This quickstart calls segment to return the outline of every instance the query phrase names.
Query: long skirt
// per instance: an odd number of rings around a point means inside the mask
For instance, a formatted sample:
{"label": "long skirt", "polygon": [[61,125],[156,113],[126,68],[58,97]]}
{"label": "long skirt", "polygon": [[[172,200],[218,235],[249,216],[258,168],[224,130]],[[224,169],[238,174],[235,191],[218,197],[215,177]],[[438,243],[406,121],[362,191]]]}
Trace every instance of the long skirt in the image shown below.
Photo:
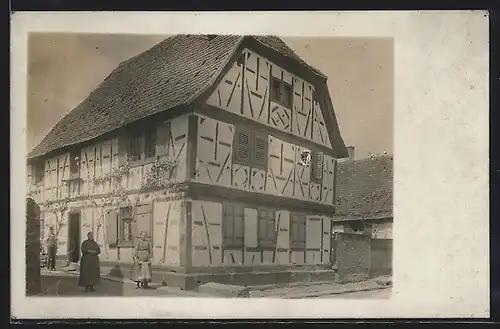
{"label": "long skirt", "polygon": [[131,280],[135,282],[150,282],[152,281],[151,272],[151,265],[149,262],[145,262],[136,261],[133,265],[132,277]]}
{"label": "long skirt", "polygon": [[84,254],[81,260],[80,265],[79,286],[100,285],[101,282],[100,271],[99,257],[96,255]]}

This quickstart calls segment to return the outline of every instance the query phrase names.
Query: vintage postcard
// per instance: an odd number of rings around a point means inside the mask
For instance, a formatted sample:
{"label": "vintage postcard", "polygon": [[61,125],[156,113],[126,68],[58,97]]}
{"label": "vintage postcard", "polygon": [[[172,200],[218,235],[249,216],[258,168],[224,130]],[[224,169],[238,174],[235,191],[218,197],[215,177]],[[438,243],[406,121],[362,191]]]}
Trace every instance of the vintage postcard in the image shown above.
{"label": "vintage postcard", "polygon": [[[13,179],[27,182],[13,189],[12,316],[19,318],[324,317],[485,317],[489,308],[488,229],[488,20],[482,12],[304,13],[262,13],[265,24],[259,27],[253,24],[259,13],[230,13],[222,26],[219,13],[204,14],[140,13],[89,13],[15,14],[13,20],[13,146]],[[25,256],[14,244],[26,240]]]}

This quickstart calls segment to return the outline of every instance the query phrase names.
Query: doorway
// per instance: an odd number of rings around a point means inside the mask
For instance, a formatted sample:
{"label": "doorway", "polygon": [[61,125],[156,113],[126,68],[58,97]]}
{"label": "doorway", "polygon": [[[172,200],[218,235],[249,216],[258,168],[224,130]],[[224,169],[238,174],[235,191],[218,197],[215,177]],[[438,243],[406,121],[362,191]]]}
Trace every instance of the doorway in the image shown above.
{"label": "doorway", "polygon": [[69,213],[68,230],[68,259],[71,264],[71,262],[75,263],[80,260],[80,214],[79,212]]}

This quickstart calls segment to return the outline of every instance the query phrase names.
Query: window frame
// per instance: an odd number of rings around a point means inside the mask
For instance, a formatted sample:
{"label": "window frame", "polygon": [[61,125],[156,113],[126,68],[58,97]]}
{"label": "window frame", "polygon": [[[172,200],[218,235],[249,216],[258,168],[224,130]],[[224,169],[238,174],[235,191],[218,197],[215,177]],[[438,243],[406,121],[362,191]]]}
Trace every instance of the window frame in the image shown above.
{"label": "window frame", "polygon": [[[267,171],[268,167],[269,149],[269,136],[267,133],[256,131],[252,131],[244,127],[236,126],[233,141],[233,163],[250,167],[262,170]],[[238,156],[240,147],[240,140],[239,138],[241,133],[245,133],[248,134],[248,159],[244,159]],[[264,146],[262,150],[257,150],[258,140],[264,141]],[[264,156],[259,159],[257,155],[262,153]]]}
{"label": "window frame", "polygon": [[[157,132],[157,127],[151,128],[152,127],[149,128],[143,132],[144,137],[143,138],[143,150],[142,155],[144,159],[142,160],[146,160],[157,157],[156,156],[156,148],[158,139]],[[153,150],[153,154],[148,154],[148,150],[149,151]],[[152,138],[151,140],[151,136],[155,136]]]}
{"label": "window frame", "polygon": [[80,169],[81,161],[80,162],[81,150],[79,149],[77,150],[70,151],[69,157],[70,157],[69,162],[70,176],[73,177],[79,177],[80,173]]}
{"label": "window frame", "polygon": [[45,161],[38,161],[40,162],[35,162],[32,166],[32,173],[33,185],[37,185],[42,184],[44,183],[45,173]]}
{"label": "window frame", "polygon": [[[143,157],[144,147],[144,134],[143,132],[135,131],[130,131],[127,137],[127,160],[132,163],[141,161]],[[138,151],[138,155],[136,154],[135,153],[133,157],[131,152],[133,148],[138,148],[138,150],[134,150],[134,151]],[[135,141],[136,143],[133,145],[131,144]]]}
{"label": "window frame", "polygon": [[[271,77],[270,86],[270,101],[274,102],[288,109],[293,109],[293,86],[290,84],[282,80],[275,77]],[[277,83],[279,87],[279,91],[277,95],[273,85],[275,83]],[[286,98],[285,93],[285,87],[289,88],[290,94]]]}
{"label": "window frame", "polygon": [[[276,209],[269,208],[265,207],[258,207],[257,210],[257,242],[258,248],[263,249],[272,249],[276,248],[277,241],[276,232]],[[266,237],[264,238],[260,235],[262,234],[261,229],[261,221],[266,220]],[[266,216],[272,213],[272,220],[270,220],[270,217],[265,217],[265,219],[262,219],[261,212],[267,212]],[[272,235],[270,235],[268,230],[269,226],[269,222],[272,222],[273,231],[272,229]],[[269,240],[268,238],[269,236],[273,237]]]}
{"label": "window frame", "polygon": [[[119,207],[118,221],[118,237],[117,241],[119,247],[128,246],[133,246],[134,242],[134,231],[133,233],[134,227],[133,223],[134,221],[134,216],[132,208],[133,207],[127,206],[123,207]],[[125,220],[130,222],[130,239],[125,241],[124,236]],[[129,209],[129,216],[124,216],[124,211],[125,209]]]}
{"label": "window frame", "polygon": [[[307,215],[300,213],[290,213],[290,246],[291,250],[303,251],[306,250],[306,242],[307,232],[306,234],[307,226]],[[295,230],[294,229],[294,222],[298,222],[297,226],[303,226],[303,235],[296,239],[294,237]],[[298,230],[296,237],[302,231]]]}
{"label": "window frame", "polygon": [[[245,247],[245,212],[244,214],[245,207],[243,204],[233,203],[224,203],[222,211],[222,244],[223,248],[228,249],[241,249]],[[236,235],[236,224],[235,226],[236,218],[236,210],[241,211],[241,237]],[[232,232],[231,236],[228,236],[226,231],[229,220],[228,215],[228,211],[231,207],[232,210],[231,219],[230,219],[232,227]],[[240,242],[236,242],[235,240],[241,240]]]}
{"label": "window frame", "polygon": [[[125,133],[126,149],[126,158],[128,163],[132,165],[140,165],[152,162],[158,157],[157,153],[158,141],[158,129],[161,125],[149,125],[140,129],[136,128],[130,129]],[[135,155],[131,155],[133,149]],[[166,146],[168,149],[168,140]]]}

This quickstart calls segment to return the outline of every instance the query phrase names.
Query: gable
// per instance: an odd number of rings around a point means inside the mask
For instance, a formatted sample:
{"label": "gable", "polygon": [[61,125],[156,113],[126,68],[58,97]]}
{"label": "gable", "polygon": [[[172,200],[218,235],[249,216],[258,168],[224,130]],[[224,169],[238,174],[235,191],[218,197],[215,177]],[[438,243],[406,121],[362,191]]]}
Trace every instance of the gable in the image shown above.
{"label": "gable", "polygon": [[[339,157],[345,156],[345,146],[335,121],[328,123],[325,119],[325,111],[332,111],[331,116],[335,117],[331,104],[326,104],[330,98],[322,95],[327,88],[325,79],[322,83],[326,87],[315,90],[318,83],[314,84],[293,73],[288,69],[247,47],[242,47],[235,59],[227,67],[220,80],[206,100],[207,105],[216,107],[263,124],[271,128],[286,132],[332,150]],[[276,93],[286,96],[276,98]]]}

